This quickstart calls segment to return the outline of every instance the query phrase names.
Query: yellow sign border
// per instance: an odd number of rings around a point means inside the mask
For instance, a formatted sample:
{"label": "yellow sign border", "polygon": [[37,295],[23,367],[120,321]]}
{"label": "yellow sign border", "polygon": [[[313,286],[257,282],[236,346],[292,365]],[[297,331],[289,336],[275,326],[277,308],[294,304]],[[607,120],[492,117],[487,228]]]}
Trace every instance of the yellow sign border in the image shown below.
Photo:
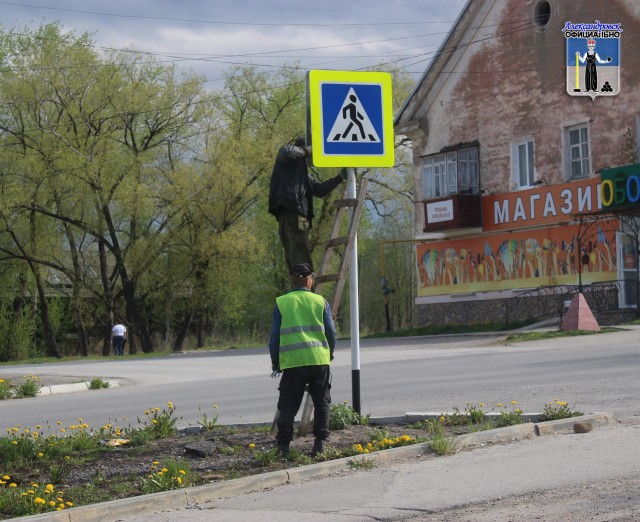
{"label": "yellow sign border", "polygon": [[[392,78],[390,73],[384,72],[364,72],[321,70],[313,70],[308,72],[307,84],[308,90],[308,112],[310,121],[308,123],[311,135],[313,165],[317,167],[392,167],[395,163],[392,92]],[[327,83],[381,85],[382,115],[383,153],[379,155],[346,155],[324,154],[324,143],[322,123],[322,110],[321,85]]]}

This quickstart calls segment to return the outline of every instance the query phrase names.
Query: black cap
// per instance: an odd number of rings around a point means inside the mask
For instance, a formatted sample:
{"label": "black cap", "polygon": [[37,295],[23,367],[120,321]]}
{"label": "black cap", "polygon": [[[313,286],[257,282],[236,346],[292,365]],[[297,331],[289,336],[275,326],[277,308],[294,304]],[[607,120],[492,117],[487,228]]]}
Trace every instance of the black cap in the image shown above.
{"label": "black cap", "polygon": [[301,278],[306,278],[315,275],[311,266],[309,263],[304,263],[300,264],[297,264],[292,267],[290,271],[290,275]]}

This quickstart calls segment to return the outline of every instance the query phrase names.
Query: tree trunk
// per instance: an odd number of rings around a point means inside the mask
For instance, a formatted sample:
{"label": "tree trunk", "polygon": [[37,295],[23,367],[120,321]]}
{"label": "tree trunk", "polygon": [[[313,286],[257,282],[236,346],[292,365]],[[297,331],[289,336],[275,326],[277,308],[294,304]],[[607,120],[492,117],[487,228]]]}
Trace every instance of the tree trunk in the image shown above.
{"label": "tree trunk", "polygon": [[34,269],[34,273],[39,299],[39,309],[40,315],[43,325],[45,346],[47,355],[51,357],[61,358],[55,337],[55,333],[51,323],[48,308],[48,304],[41,277],[38,271]]}
{"label": "tree trunk", "polygon": [[173,351],[176,352],[181,351],[184,342],[187,336],[192,319],[193,316],[191,311],[187,311],[185,315],[179,326],[173,346]]}

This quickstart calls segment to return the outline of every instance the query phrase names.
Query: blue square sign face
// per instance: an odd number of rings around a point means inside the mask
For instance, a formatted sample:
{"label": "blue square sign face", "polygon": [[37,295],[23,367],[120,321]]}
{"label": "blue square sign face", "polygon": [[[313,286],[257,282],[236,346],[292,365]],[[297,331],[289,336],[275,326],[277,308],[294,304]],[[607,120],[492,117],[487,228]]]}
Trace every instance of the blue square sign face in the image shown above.
{"label": "blue square sign face", "polygon": [[310,71],[308,75],[309,117],[309,125],[311,132],[313,165],[320,167],[390,167],[394,165],[394,142],[391,85],[391,77],[390,73],[369,72],[322,71]]}
{"label": "blue square sign face", "polygon": [[333,155],[380,155],[384,153],[384,131],[382,121],[382,89],[381,85],[321,83],[324,154]]}

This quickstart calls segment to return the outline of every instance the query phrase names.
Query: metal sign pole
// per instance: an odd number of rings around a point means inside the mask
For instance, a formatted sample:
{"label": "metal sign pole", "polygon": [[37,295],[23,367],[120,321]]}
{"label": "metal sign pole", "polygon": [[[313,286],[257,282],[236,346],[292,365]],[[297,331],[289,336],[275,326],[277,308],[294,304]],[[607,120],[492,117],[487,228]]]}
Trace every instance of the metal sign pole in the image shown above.
{"label": "metal sign pole", "polygon": [[[354,234],[351,260],[349,269],[350,279],[350,314],[351,336],[352,379],[352,397],[353,409],[359,414],[361,414],[360,394],[360,360],[359,337],[359,312],[358,289],[358,267],[357,244],[357,232]],[[355,168],[348,168],[348,199],[356,199],[356,181]],[[355,209],[351,209],[349,218],[353,221]]]}

